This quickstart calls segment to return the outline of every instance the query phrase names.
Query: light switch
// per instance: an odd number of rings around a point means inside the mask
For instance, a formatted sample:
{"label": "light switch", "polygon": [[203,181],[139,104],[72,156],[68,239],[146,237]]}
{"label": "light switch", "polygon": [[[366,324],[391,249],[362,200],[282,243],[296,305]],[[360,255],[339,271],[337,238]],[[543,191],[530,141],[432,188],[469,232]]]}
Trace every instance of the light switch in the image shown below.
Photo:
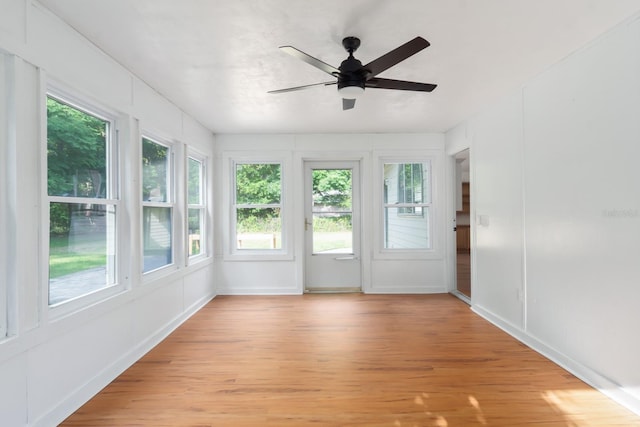
{"label": "light switch", "polygon": [[477,217],[477,221],[478,225],[485,227],[488,227],[490,223],[488,215],[478,215]]}

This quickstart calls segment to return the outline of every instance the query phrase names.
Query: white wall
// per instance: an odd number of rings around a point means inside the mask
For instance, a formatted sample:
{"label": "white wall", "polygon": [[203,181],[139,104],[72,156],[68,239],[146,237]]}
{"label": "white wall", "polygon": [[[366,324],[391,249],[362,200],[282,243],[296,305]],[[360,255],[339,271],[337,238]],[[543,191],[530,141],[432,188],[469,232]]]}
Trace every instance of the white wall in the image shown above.
{"label": "white wall", "polygon": [[[216,279],[219,294],[301,294],[304,288],[304,233],[294,232],[304,228],[304,212],[303,165],[304,159],[325,160],[360,160],[362,199],[362,290],[369,293],[430,293],[447,291],[446,268],[445,211],[444,207],[445,193],[444,134],[378,134],[366,135],[336,134],[332,135],[219,135],[216,140],[216,194],[221,195],[223,202],[217,205],[216,217],[223,219],[216,224],[218,238],[216,245]],[[288,233],[294,237],[289,258],[277,261],[235,260],[227,256],[225,246],[229,244],[229,201],[230,173],[225,163],[230,156],[253,156],[257,159],[275,155],[287,159],[291,166],[285,173],[284,183],[289,202],[286,213],[290,219],[284,223]],[[381,215],[382,169],[378,160],[393,155],[413,159],[417,156],[427,156],[432,159],[433,177],[433,251],[428,254],[383,255],[375,241],[382,233]]]}
{"label": "white wall", "polygon": [[[184,260],[171,272],[143,282],[140,273],[140,236],[139,179],[139,134],[142,129],[155,131],[179,145],[179,153],[186,144],[209,158],[209,170],[213,165],[214,136],[210,132],[158,94],[36,3],[29,0],[0,0],[0,49],[10,55],[1,77],[8,72],[11,76],[9,85],[1,90],[3,107],[0,111],[9,110],[9,129],[3,126],[0,151],[3,190],[0,194],[3,204],[0,215],[2,237],[0,253],[3,257],[0,290],[6,286],[9,336],[0,339],[0,424],[9,426],[57,424],[153,346],[215,295],[212,256],[185,268]],[[106,300],[60,317],[52,317],[46,302],[47,290],[45,247],[48,237],[47,226],[41,221],[47,208],[41,187],[47,171],[42,171],[44,110],[42,106],[45,84],[54,81],[79,95],[121,113],[124,127],[119,139],[124,158],[121,166],[124,176],[121,215],[127,237],[121,247],[126,256],[120,266],[124,272],[125,291]]]}
{"label": "white wall", "polygon": [[[640,414],[640,372],[637,362],[640,352],[637,327],[640,323],[640,287],[637,282],[640,275],[640,169],[640,22],[636,19],[621,25],[551,68],[494,106],[450,132],[446,137],[449,147],[471,144],[473,212],[475,219],[474,271],[472,293],[473,309]],[[480,214],[489,222],[484,226],[477,224]]]}

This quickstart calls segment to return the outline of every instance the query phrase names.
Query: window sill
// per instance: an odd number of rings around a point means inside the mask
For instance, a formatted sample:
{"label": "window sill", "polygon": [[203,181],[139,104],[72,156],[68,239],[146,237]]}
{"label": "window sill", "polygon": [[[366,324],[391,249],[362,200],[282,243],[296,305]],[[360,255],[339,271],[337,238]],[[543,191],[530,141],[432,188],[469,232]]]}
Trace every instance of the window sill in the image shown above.
{"label": "window sill", "polygon": [[292,254],[280,252],[271,253],[263,251],[247,251],[248,253],[241,252],[231,253],[224,254],[223,261],[283,261],[292,261],[296,258]]}
{"label": "window sill", "polygon": [[208,255],[198,255],[198,256],[190,258],[186,267],[184,267],[188,270],[196,270],[207,266],[213,263],[213,257]]}
{"label": "window sill", "polygon": [[376,260],[437,260],[443,258],[441,251],[430,249],[395,249],[397,250],[389,249],[385,250],[381,250],[374,254],[373,259]]}

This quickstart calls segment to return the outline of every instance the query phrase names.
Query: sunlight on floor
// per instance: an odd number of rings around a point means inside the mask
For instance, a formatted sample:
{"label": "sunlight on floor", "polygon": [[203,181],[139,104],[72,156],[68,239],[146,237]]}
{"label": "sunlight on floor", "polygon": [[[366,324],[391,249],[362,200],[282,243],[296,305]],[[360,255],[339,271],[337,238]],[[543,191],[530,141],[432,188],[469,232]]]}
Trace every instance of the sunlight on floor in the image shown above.
{"label": "sunlight on floor", "polygon": [[478,401],[475,397],[474,397],[470,395],[468,397],[469,402],[473,408],[475,408],[477,412],[476,417],[476,418],[480,424],[485,425],[487,424],[485,416],[483,414]]}
{"label": "sunlight on floor", "polygon": [[[425,415],[428,417],[429,424],[425,425],[436,427],[448,427],[449,425],[448,421],[443,415],[435,413],[429,410],[427,403],[430,397],[428,393],[423,393],[420,395],[415,396],[414,401],[415,404],[423,407]],[[473,395],[468,395],[467,398],[471,410],[475,412],[476,419],[480,425],[487,425],[486,419],[483,413],[478,400]],[[394,424],[395,427],[403,427],[403,425],[398,419]]]}
{"label": "sunlight on floor", "polygon": [[587,422],[603,421],[607,419],[609,415],[618,414],[621,409],[616,403],[605,398],[599,391],[592,389],[582,389],[578,390],[549,390],[541,393],[542,398],[551,406],[564,416],[569,425],[588,425]]}

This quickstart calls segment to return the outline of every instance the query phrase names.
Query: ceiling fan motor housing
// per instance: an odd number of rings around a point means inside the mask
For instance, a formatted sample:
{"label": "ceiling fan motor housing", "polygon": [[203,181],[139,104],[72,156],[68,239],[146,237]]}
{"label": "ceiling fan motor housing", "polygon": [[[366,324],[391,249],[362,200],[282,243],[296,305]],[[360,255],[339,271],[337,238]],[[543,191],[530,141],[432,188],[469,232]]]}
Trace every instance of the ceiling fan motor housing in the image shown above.
{"label": "ceiling fan motor housing", "polygon": [[349,54],[348,58],[342,62],[339,68],[340,73],[337,77],[338,80],[337,85],[339,90],[345,87],[350,87],[354,86],[361,87],[364,91],[367,75],[368,73],[363,68],[362,63],[353,56],[353,53],[360,47],[360,39],[356,37],[350,36],[342,39],[342,44]]}
{"label": "ceiling fan motor housing", "polygon": [[350,56],[342,62],[339,68],[340,74],[337,76],[338,80],[337,84],[339,89],[350,86],[358,86],[364,89],[366,80],[368,73],[363,67],[361,62],[350,53]]}

